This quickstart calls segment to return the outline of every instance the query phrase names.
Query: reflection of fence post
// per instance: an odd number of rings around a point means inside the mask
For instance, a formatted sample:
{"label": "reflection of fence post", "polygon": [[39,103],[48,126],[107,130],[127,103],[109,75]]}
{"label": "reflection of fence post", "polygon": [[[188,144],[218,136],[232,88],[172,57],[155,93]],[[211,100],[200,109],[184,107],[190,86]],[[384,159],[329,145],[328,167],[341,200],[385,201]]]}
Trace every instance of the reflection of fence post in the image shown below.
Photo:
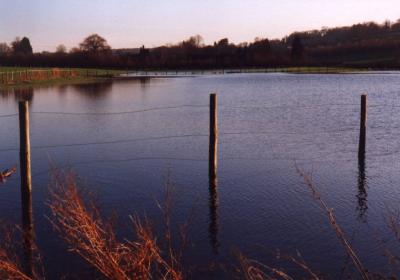
{"label": "reflection of fence post", "polygon": [[21,192],[23,200],[30,196],[31,190],[31,172],[30,149],[30,139],[29,118],[29,114],[28,101],[19,101],[19,115],[20,137],[20,158],[21,180]]}
{"label": "reflection of fence post", "polygon": [[209,158],[209,175],[211,179],[212,179],[216,178],[217,174],[217,150],[218,134],[217,113],[217,98],[216,94],[210,94],[210,125]]}
{"label": "reflection of fence post", "polygon": [[30,192],[26,197],[22,197],[21,205],[22,209],[22,213],[23,245],[24,259],[23,266],[23,270],[28,276],[32,277],[34,273],[34,263],[33,259],[34,251],[34,229],[33,225],[32,202],[32,197]]}
{"label": "reflection of fence post", "polygon": [[360,123],[360,127],[359,146],[359,150],[358,154],[359,158],[363,158],[365,156],[366,140],[366,133],[367,113],[367,95],[362,95],[361,98],[361,108]]}
{"label": "reflection of fence post", "polygon": [[215,254],[218,254],[219,243],[218,234],[219,230],[218,213],[218,196],[217,189],[218,183],[217,178],[210,178],[209,181],[209,219],[210,217],[209,226],[209,237],[211,246]]}

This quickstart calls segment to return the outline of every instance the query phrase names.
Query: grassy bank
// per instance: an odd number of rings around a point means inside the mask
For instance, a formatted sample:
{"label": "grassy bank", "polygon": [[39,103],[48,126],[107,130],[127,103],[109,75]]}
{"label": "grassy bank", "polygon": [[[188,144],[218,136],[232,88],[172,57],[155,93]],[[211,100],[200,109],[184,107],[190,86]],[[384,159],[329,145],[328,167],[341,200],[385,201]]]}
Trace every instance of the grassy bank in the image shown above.
{"label": "grassy bank", "polygon": [[[0,88],[9,88],[42,85],[52,85],[78,83],[88,83],[100,81],[116,77],[127,72],[121,70],[82,68],[39,68],[17,67],[0,67]],[[198,75],[210,75],[244,73],[278,73],[301,74],[345,74],[365,72],[371,71],[370,69],[364,68],[327,67],[300,67],[255,68],[200,70],[176,70],[168,69],[166,70],[154,69],[131,71],[132,75],[147,76],[159,76]]]}
{"label": "grassy bank", "polygon": [[78,68],[39,68],[17,67],[0,67],[0,88],[19,87],[25,86],[48,85],[78,83],[94,82],[112,78],[117,76],[124,72],[118,70],[100,69]]}

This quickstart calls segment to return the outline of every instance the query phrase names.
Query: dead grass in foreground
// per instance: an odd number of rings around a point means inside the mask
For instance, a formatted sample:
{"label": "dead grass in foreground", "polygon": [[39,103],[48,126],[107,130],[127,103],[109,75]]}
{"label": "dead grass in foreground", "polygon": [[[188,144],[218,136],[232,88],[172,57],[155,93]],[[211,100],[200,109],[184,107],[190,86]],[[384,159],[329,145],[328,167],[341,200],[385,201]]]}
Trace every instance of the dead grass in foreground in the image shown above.
{"label": "dead grass in foreground", "polygon": [[[187,241],[186,233],[188,222],[179,228],[181,246],[180,250],[175,250],[172,244],[173,234],[171,229],[172,199],[171,183],[167,180],[165,193],[164,204],[159,206],[162,211],[165,224],[164,245],[155,237],[151,224],[145,219],[141,220],[138,216],[131,216],[132,227],[136,236],[135,240],[118,240],[112,222],[102,218],[98,209],[92,199],[87,199],[78,186],[74,175],[55,172],[53,178],[50,199],[48,203],[52,214],[49,219],[55,229],[68,245],[69,250],[78,254],[106,278],[112,280],[152,279],[179,280],[187,278],[183,270],[183,249]],[[396,275],[385,277],[369,272],[363,264],[336,219],[334,212],[320,196],[310,176],[297,169],[298,172],[311,192],[314,199],[326,214],[329,222],[340,242],[350,261],[350,265],[356,274],[350,273],[344,278],[349,279],[398,279]],[[234,278],[249,280],[280,279],[285,280],[299,279],[282,269],[272,267],[238,253],[237,258],[240,266],[232,268],[236,274]],[[17,258],[12,255],[13,249],[7,245],[12,244],[10,237],[0,245],[0,279],[21,280],[37,280],[45,278],[36,273],[31,274],[24,273],[24,269],[18,264]],[[305,273],[301,279],[329,279],[317,273],[308,265],[298,251],[297,256],[283,255],[279,252],[276,259],[288,261]],[[400,215],[394,216],[388,219],[388,224],[396,239],[400,242]],[[390,261],[396,264],[400,264],[400,258],[386,251]]]}
{"label": "dead grass in foreground", "polygon": [[52,214],[50,220],[55,228],[68,245],[70,250],[78,254],[107,278],[115,280],[136,279],[165,279],[178,280],[183,279],[182,272],[174,265],[177,261],[171,247],[167,255],[162,253],[148,221],[141,222],[138,217],[131,217],[133,227],[137,237],[135,241],[126,240],[122,242],[117,240],[111,223],[105,221],[101,218],[98,210],[93,203],[84,201],[78,191],[74,175],[62,176],[55,174],[49,206]]}

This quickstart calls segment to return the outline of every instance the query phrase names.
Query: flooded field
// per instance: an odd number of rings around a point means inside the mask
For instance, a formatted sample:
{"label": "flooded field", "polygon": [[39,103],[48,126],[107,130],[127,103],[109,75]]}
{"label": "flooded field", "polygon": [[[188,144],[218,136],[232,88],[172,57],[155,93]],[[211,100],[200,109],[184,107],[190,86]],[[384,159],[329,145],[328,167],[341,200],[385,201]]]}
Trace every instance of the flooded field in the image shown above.
{"label": "flooded field", "polygon": [[[283,253],[296,255],[298,250],[313,270],[338,276],[346,262],[346,256],[326,216],[312,196],[296,168],[312,175],[313,182],[329,206],[334,208],[337,218],[365,265],[371,270],[386,272],[389,268],[388,260],[383,254],[387,248],[400,253],[386,220],[392,211],[399,210],[400,186],[400,72],[361,74],[248,74],[206,75],[189,77],[128,79],[94,84],[47,87],[24,90],[24,94],[31,95],[30,109],[32,157],[33,217],[38,246],[43,256],[45,269],[49,279],[57,279],[69,273],[73,276],[93,273],[77,255],[68,253],[47,219],[51,163],[62,169],[71,169],[79,176],[82,186],[97,193],[99,207],[105,216],[118,214],[118,233],[122,236],[132,236],[129,214],[146,215],[159,232],[162,227],[162,216],[156,202],[163,199],[166,180],[174,183],[174,225],[182,224],[193,213],[188,232],[190,243],[185,256],[185,266],[195,265],[193,278],[201,279],[205,272],[219,280],[225,275],[222,269],[208,270],[212,262],[232,263],[234,250],[272,266],[277,263],[274,253],[278,249]],[[21,90],[0,91],[0,170],[19,164],[18,100]],[[208,165],[209,133],[209,94],[214,92],[218,95],[219,140],[218,147],[218,179],[216,191],[209,191]],[[0,219],[12,223],[21,224],[21,213],[19,173],[0,187]],[[361,94],[368,94],[368,114],[366,155],[364,164],[358,165],[358,149]],[[297,271],[292,265],[287,269],[296,275]]]}

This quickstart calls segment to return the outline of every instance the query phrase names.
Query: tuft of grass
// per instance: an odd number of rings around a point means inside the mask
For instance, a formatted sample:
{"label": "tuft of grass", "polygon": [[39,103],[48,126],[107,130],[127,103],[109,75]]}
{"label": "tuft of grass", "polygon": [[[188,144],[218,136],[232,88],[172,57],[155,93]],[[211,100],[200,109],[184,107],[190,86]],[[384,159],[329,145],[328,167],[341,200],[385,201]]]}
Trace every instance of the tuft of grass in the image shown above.
{"label": "tuft of grass", "polygon": [[153,233],[150,223],[146,220],[142,222],[137,216],[130,217],[137,237],[135,241],[126,240],[122,241],[117,240],[116,235],[111,224],[102,219],[96,206],[90,201],[84,201],[78,190],[75,178],[72,174],[65,176],[55,174],[49,205],[52,215],[50,219],[55,229],[68,245],[71,251],[75,252],[94,267],[108,279],[117,280],[140,279],[162,279],[179,280],[183,279],[183,273],[177,269],[176,263],[177,259],[171,249],[166,253],[162,252]]}
{"label": "tuft of grass", "polygon": [[[6,227],[2,221],[1,225],[0,256],[0,279],[15,280],[39,280],[44,278],[38,273],[43,271],[35,269],[41,265],[40,256],[33,253],[37,253],[33,244],[31,248],[32,258],[32,262],[28,264],[29,268],[28,267],[24,267],[16,253],[19,249],[17,245],[23,245],[16,242],[15,237],[22,234],[25,238],[25,233],[20,229],[16,227]],[[23,247],[24,250],[28,248]]]}
{"label": "tuft of grass", "polygon": [[2,249],[0,249],[0,279],[9,280],[33,280],[32,278],[23,273],[21,267],[17,266],[16,262],[9,257],[8,252]]}
{"label": "tuft of grass", "polygon": [[43,85],[51,85],[75,83],[81,83],[99,81],[112,78],[123,73],[123,71],[118,70],[100,69],[78,68],[38,68],[16,67],[0,67],[0,88],[10,88]]}

